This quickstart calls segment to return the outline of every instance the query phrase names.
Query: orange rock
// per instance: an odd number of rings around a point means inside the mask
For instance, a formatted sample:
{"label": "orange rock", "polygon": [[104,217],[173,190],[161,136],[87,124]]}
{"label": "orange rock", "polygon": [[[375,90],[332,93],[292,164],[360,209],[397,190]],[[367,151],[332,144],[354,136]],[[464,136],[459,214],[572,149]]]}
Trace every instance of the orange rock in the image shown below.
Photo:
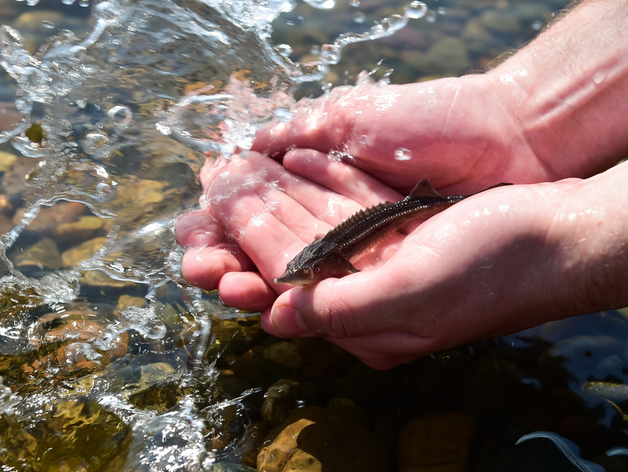
{"label": "orange rock", "polygon": [[286,421],[271,431],[258,455],[257,467],[259,472],[310,472],[314,471],[337,472],[355,471],[366,472],[388,472],[393,470],[393,462],[386,445],[370,431],[357,423],[333,416],[325,409],[318,407],[307,407],[293,410]]}

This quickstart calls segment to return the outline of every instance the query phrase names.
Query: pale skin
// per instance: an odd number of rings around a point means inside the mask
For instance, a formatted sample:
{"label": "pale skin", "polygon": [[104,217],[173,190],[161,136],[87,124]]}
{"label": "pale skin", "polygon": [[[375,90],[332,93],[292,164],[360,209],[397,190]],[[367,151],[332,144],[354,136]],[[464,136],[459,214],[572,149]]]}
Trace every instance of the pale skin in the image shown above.
{"label": "pale skin", "polygon": [[[206,209],[182,216],[177,225],[177,239],[187,250],[183,260],[183,276],[203,289],[216,289],[226,305],[261,311],[264,330],[281,337],[322,336],[350,352],[372,367],[386,369],[426,354],[474,340],[510,333],[548,321],[628,305],[628,284],[622,283],[628,271],[628,163],[609,168],[627,155],[628,73],[628,2],[592,0],[582,4],[521,51],[488,73],[401,86],[338,89],[328,98],[300,106],[292,123],[272,125],[260,131],[248,159],[234,159],[224,166],[208,163],[201,173]],[[421,224],[415,223],[389,238],[354,264],[361,272],[339,279],[328,279],[312,287],[277,286],[272,281],[283,273],[287,263],[308,243],[356,211],[384,200],[399,200],[423,177],[445,194],[468,194],[499,182],[512,182],[517,185],[489,190],[461,202]],[[345,148],[355,158],[345,162],[327,159],[327,151]],[[413,158],[402,162],[394,158],[396,148],[410,149]]]}

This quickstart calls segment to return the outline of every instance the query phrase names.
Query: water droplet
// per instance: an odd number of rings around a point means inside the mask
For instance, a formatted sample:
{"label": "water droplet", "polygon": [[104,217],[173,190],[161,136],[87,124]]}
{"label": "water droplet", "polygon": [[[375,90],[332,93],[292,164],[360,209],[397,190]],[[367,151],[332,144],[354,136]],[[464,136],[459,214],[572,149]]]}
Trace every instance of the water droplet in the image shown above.
{"label": "water droplet", "polygon": [[89,7],[89,1],[87,0],[79,0],[79,6],[84,7]]}
{"label": "water droplet", "polygon": [[295,114],[288,109],[286,108],[278,108],[273,111],[274,116],[281,121],[285,123],[289,122],[293,119],[294,115]]}
{"label": "water droplet", "polygon": [[356,8],[360,6],[361,4],[361,0],[350,0],[349,3],[350,6],[352,7],[356,7]]}
{"label": "water droplet", "polygon": [[100,166],[96,166],[96,173],[99,177],[104,178],[110,177],[109,176],[109,175],[104,167]]}
{"label": "water droplet", "polygon": [[334,7],[335,5],[335,0],[305,0],[306,4],[307,3],[313,7],[319,9],[330,9]]}
{"label": "water droplet", "polygon": [[593,77],[593,81],[595,84],[599,84],[605,80],[606,78],[606,74],[602,71],[596,71]]}
{"label": "water droplet", "polygon": [[364,13],[360,12],[357,12],[354,18],[354,20],[355,22],[360,24],[364,23],[365,19],[365,17]]}
{"label": "water droplet", "polygon": [[434,11],[431,10],[426,13],[426,21],[430,23],[432,23],[436,22],[437,17],[437,13]]}
{"label": "water droplet", "polygon": [[[390,35],[402,28],[407,24],[407,18],[398,14],[394,14],[381,20],[374,30],[371,34],[371,39],[375,39],[374,35]],[[377,36],[378,38],[383,36]]]}
{"label": "water droplet", "polygon": [[39,2],[39,0],[28,0],[26,1],[27,5],[32,6],[36,6]]}
{"label": "water droplet", "polygon": [[419,19],[423,17],[427,13],[428,9],[426,4],[420,1],[413,1],[405,8],[404,15],[406,18],[413,19]]}
{"label": "water droplet", "polygon": [[104,133],[96,132],[88,132],[85,136],[83,141],[84,149],[88,154],[92,154],[98,151],[102,147],[109,144],[109,140],[108,136]]}
{"label": "water droplet", "polygon": [[285,57],[289,57],[292,53],[292,48],[287,44],[279,44],[274,47],[276,51],[280,54]]}
{"label": "water droplet", "polygon": [[343,161],[346,155],[346,153],[342,151],[337,150],[333,150],[328,153],[328,159],[333,160],[331,161],[341,162]]}
{"label": "water droplet", "polygon": [[42,20],[42,26],[45,28],[50,29],[54,29],[54,23],[48,20]]}
{"label": "water droplet", "polygon": [[129,108],[125,106],[118,105],[113,107],[109,110],[107,114],[112,120],[116,124],[124,128],[131,122],[133,114]]}
{"label": "water droplet", "polygon": [[437,13],[440,15],[445,15],[446,13],[446,9],[444,7],[440,7],[437,9]]}
{"label": "water droplet", "polygon": [[366,135],[361,135],[359,139],[359,143],[363,145],[365,145],[369,144],[370,140],[370,138],[369,136],[365,134]]}
{"label": "water droplet", "polygon": [[395,160],[402,161],[407,161],[411,159],[412,157],[412,153],[409,149],[400,147],[395,150],[394,155]]}
{"label": "water droplet", "polygon": [[62,0],[62,3],[66,5],[71,5],[73,4],[75,0]]}
{"label": "water droplet", "polygon": [[103,196],[109,194],[112,190],[112,188],[108,183],[102,182],[96,185],[97,196]]}
{"label": "water droplet", "polygon": [[535,31],[540,31],[542,28],[544,23],[540,20],[536,20],[532,22],[530,26]]}
{"label": "water droplet", "polygon": [[320,58],[323,63],[328,64],[336,64],[340,61],[341,48],[337,45],[328,44],[324,44],[321,48],[321,54]]}

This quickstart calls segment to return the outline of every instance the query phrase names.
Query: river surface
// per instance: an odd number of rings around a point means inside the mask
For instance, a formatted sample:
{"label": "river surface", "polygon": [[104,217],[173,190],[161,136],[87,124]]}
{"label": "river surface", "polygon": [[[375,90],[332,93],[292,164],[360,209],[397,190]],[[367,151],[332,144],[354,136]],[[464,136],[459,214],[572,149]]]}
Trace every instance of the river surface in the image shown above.
{"label": "river surface", "polygon": [[[196,176],[206,158],[230,158],[236,148],[248,149],[257,128],[272,119],[290,120],[290,106],[301,96],[317,96],[338,85],[354,84],[364,69],[376,80],[398,83],[462,74],[487,67],[497,56],[532,39],[565,3],[551,0],[536,3],[501,0],[441,0],[424,3],[375,0],[318,1],[118,0],[96,2],[0,0],[0,170],[0,471],[89,471],[418,470],[436,462],[454,471],[532,470],[523,458],[533,457],[548,470],[625,470],[628,421],[628,324],[626,312],[613,311],[552,323],[511,336],[460,347],[382,373],[371,370],[341,350],[318,339],[280,340],[262,332],[258,315],[224,307],[214,295],[187,285],[180,275],[181,249],[176,245],[172,226],[180,213],[197,207],[200,190]],[[317,426],[293,444],[284,438],[289,423]]]}

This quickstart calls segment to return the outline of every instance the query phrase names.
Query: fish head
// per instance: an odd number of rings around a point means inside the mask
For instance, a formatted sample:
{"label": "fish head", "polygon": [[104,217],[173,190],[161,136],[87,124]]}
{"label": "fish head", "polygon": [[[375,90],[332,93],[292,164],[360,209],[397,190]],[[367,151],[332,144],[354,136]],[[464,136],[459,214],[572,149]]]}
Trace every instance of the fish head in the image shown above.
{"label": "fish head", "polygon": [[326,244],[326,242],[321,240],[313,243],[307,247],[293,259],[288,263],[285,273],[280,277],[275,279],[275,283],[299,286],[313,284],[330,277],[341,277],[357,271],[349,261],[340,254],[330,249]]}

